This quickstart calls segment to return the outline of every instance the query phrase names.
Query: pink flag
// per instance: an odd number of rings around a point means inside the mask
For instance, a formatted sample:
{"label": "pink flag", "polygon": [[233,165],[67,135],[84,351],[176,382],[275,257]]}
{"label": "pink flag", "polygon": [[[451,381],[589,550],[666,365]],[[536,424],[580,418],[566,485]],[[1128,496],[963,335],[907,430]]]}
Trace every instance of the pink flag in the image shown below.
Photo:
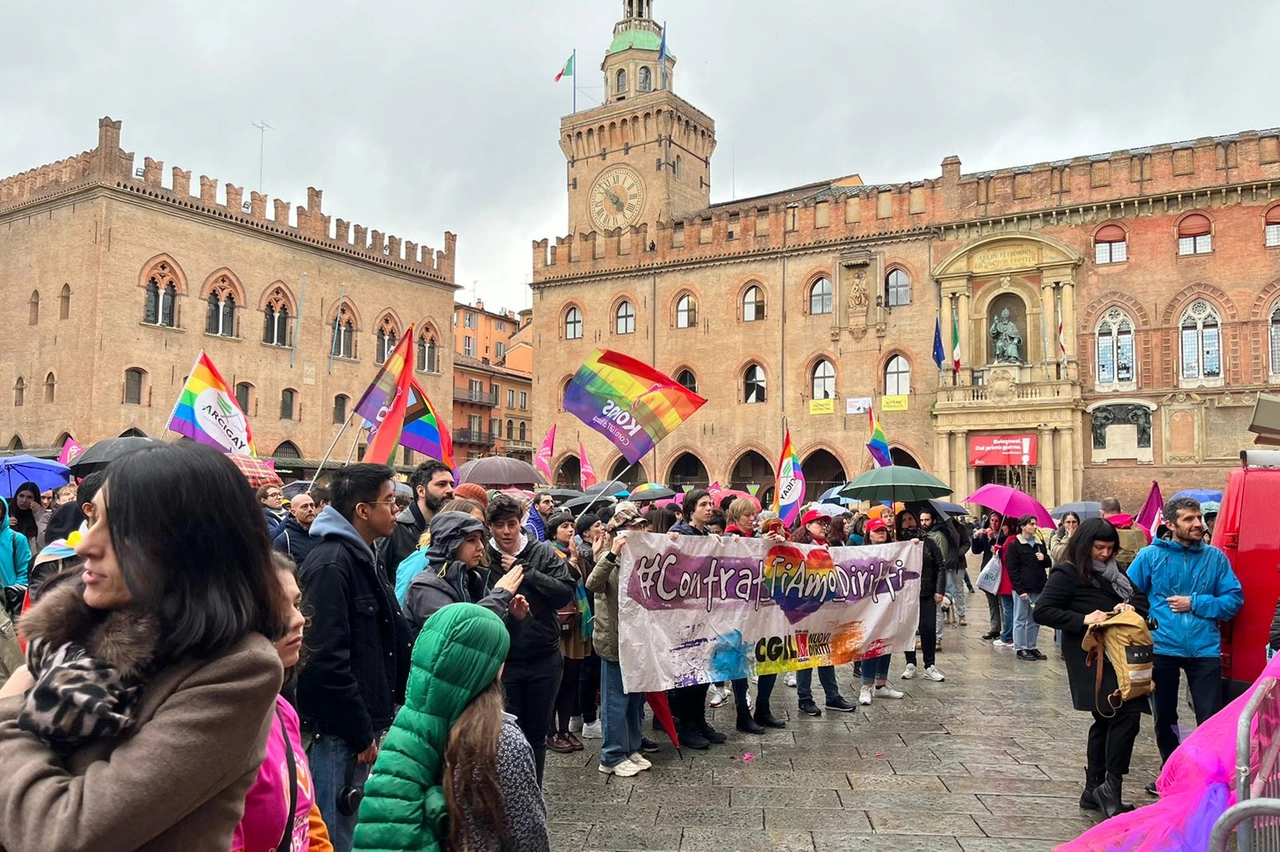
{"label": "pink flag", "polygon": [[1153,480],[1148,497],[1136,517],[1136,526],[1142,529],[1147,534],[1149,539],[1154,539],[1159,526],[1163,520],[1163,508],[1164,502],[1157,482]]}
{"label": "pink flag", "polygon": [[552,483],[552,473],[550,465],[550,461],[554,454],[556,424],[552,425],[536,454],[533,463],[535,468],[542,473],[548,483]]}
{"label": "pink flag", "polygon": [[586,454],[585,448],[580,440],[579,456],[580,460],[580,483],[583,490],[589,488],[597,483],[597,478]]}
{"label": "pink flag", "polygon": [[65,443],[58,460],[59,464],[68,466],[72,464],[77,457],[84,452],[84,448],[72,438],[68,437]]}

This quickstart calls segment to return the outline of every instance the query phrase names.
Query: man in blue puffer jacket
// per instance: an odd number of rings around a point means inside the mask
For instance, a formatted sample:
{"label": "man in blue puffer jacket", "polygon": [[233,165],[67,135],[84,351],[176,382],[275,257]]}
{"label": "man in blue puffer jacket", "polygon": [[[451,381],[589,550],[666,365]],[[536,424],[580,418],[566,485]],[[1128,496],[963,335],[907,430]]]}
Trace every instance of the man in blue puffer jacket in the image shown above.
{"label": "man in blue puffer jacket", "polygon": [[1186,672],[1197,724],[1202,724],[1222,707],[1220,672],[1221,643],[1218,622],[1233,619],[1243,604],[1242,587],[1221,550],[1204,543],[1205,527],[1199,502],[1189,498],[1175,498],[1166,503],[1162,515],[1173,535],[1172,540],[1157,539],[1139,551],[1127,574],[1134,589],[1147,595],[1158,626],[1154,631],[1154,727],[1162,761],[1167,761],[1179,744],[1177,709],[1181,670]]}

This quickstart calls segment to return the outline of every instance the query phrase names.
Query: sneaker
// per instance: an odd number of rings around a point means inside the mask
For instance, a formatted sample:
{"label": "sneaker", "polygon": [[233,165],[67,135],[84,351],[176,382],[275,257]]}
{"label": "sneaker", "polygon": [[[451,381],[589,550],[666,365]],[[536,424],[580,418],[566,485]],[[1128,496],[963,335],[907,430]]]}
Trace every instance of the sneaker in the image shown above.
{"label": "sneaker", "polygon": [[558,753],[570,753],[576,750],[571,742],[568,741],[563,735],[556,733],[546,737],[546,747],[549,749]]}
{"label": "sneaker", "polygon": [[1016,647],[1012,641],[1007,642],[998,638],[992,642],[993,646],[999,648],[1011,648]]}
{"label": "sneaker", "polygon": [[628,756],[627,760],[637,767],[642,771],[650,769],[652,767],[652,763],[643,756],[641,752],[637,751]]}
{"label": "sneaker", "polygon": [[584,724],[582,716],[572,716],[569,723],[569,732],[575,734],[579,734],[583,731]]}
{"label": "sneaker", "polygon": [[934,666],[928,666],[923,673],[923,677],[928,680],[936,682],[941,682],[945,681],[944,675]]}
{"label": "sneaker", "polygon": [[872,703],[872,696],[873,692],[872,687],[865,685],[861,687],[859,695],[858,703],[863,706],[870,706]]}
{"label": "sneaker", "polygon": [[829,700],[825,702],[825,708],[839,712],[851,712],[856,709],[856,705],[849,702],[840,695],[834,700]]}
{"label": "sneaker", "polygon": [[794,671],[789,671],[784,673],[783,681],[785,686],[792,688],[796,688],[796,675]]}
{"label": "sneaker", "polygon": [[642,737],[639,751],[643,754],[648,754],[655,753],[661,750],[661,746],[657,743],[644,737]]}
{"label": "sneaker", "polygon": [[601,723],[598,719],[597,721],[583,725],[580,735],[581,739],[602,739]]}
{"label": "sneaker", "polygon": [[906,667],[900,678],[908,680],[916,678],[918,670],[916,664],[910,662]]}
{"label": "sneaker", "polygon": [[958,625],[961,626],[967,626],[967,622],[963,617],[959,619]]}
{"label": "sneaker", "polygon": [[823,714],[821,710],[812,699],[808,700],[802,701],[799,704],[799,710],[806,715],[813,717],[819,717]]}
{"label": "sneaker", "polygon": [[1031,653],[1035,655],[1036,659],[1042,661],[1047,661],[1048,659],[1047,655],[1043,654],[1039,649],[1030,649]]}
{"label": "sneaker", "polygon": [[897,699],[903,699],[906,694],[887,685],[875,687],[874,695],[878,698]]}
{"label": "sneaker", "polygon": [[725,690],[716,685],[711,685],[709,692],[709,706],[712,708],[717,708],[723,705],[726,699]]}
{"label": "sneaker", "polygon": [[641,771],[641,768],[629,760],[625,758],[614,766],[607,766],[601,763],[598,768],[599,772],[608,775],[615,775],[621,777],[631,777],[636,775]]}

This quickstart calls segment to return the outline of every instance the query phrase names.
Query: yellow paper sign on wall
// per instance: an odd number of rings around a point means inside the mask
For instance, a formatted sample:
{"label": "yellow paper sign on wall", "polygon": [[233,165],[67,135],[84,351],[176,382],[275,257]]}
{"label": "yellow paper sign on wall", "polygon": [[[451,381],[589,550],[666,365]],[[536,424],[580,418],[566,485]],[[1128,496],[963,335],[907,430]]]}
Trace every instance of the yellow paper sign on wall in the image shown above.
{"label": "yellow paper sign on wall", "polygon": [[835,408],[835,399],[814,399],[809,401],[809,413],[812,415],[827,415],[834,414]]}
{"label": "yellow paper sign on wall", "polygon": [[881,398],[881,411],[908,411],[909,407],[909,397],[906,395],[887,395]]}

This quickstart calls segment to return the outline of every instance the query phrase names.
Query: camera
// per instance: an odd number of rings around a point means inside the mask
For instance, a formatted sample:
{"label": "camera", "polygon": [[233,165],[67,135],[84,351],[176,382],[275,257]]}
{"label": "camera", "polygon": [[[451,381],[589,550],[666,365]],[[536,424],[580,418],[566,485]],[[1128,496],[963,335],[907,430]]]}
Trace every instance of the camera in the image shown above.
{"label": "camera", "polygon": [[345,816],[351,816],[356,814],[363,798],[363,790],[354,784],[355,776],[356,756],[352,755],[347,763],[343,786],[336,795],[336,805],[339,813]]}

